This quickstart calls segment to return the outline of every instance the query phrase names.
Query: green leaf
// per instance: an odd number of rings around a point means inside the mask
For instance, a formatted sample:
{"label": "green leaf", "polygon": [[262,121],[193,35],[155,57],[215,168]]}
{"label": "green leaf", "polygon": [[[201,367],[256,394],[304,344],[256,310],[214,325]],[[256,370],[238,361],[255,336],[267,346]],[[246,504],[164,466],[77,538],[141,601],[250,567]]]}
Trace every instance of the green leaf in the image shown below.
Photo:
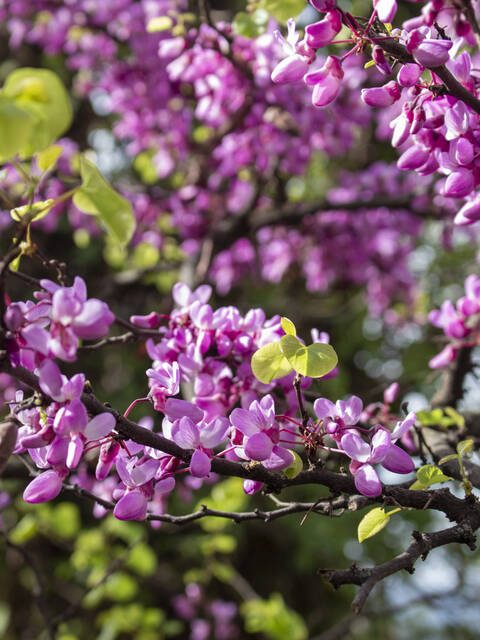
{"label": "green leaf", "polygon": [[441,465],[446,463],[452,460],[457,460],[458,458],[458,454],[450,454],[448,455],[443,457],[439,460],[438,464]]}
{"label": "green leaf", "polygon": [[448,406],[444,408],[444,412],[449,416],[451,417],[454,422],[454,425],[459,427],[459,429],[464,429],[465,427],[465,419],[460,413],[456,411],[453,407]]}
{"label": "green leaf", "polygon": [[53,72],[47,69],[25,67],[15,70],[8,75],[2,90],[2,95],[13,100],[16,106],[30,114],[33,126],[28,137],[28,141],[21,146],[21,154],[27,158],[37,151],[44,149],[54,142],[71,126],[73,114],[68,94],[59,77]]}
{"label": "green leaf", "polygon": [[128,557],[127,566],[141,576],[147,577],[155,573],[157,566],[157,559],[156,555],[151,547],[145,543],[139,543],[133,548]]}
{"label": "green leaf", "polygon": [[277,593],[272,593],[268,600],[254,599],[244,602],[241,606],[240,610],[245,619],[245,628],[248,633],[262,633],[271,640],[307,640],[308,636],[308,631],[304,621],[297,612],[287,607],[281,595]]}
{"label": "green leaf", "polygon": [[359,542],[361,543],[365,540],[375,535],[383,529],[388,524],[390,517],[381,507],[375,507],[365,515],[359,523],[357,533]]}
{"label": "green leaf", "polygon": [[429,464],[421,467],[417,472],[417,478],[419,483],[425,488],[427,488],[434,484],[441,483],[451,480],[451,478],[445,475],[438,467],[434,465]]}
{"label": "green leaf", "polygon": [[296,328],[293,322],[287,318],[282,316],[281,321],[281,326],[285,334],[289,335],[296,336]]}
{"label": "green leaf", "polygon": [[234,33],[247,38],[256,38],[264,33],[269,17],[268,12],[263,9],[257,9],[252,15],[242,12],[237,13],[233,21],[232,26]]}
{"label": "green leaf", "polygon": [[44,150],[39,152],[37,156],[37,161],[39,169],[43,172],[49,171],[54,168],[56,164],[58,159],[61,155],[63,148],[61,145],[52,145]]}
{"label": "green leaf", "polygon": [[279,342],[274,342],[263,346],[253,354],[251,362],[252,371],[256,378],[261,382],[268,384],[274,379],[283,377],[292,371],[292,367],[283,355]]}
{"label": "green leaf", "polygon": [[30,138],[34,121],[29,112],[16,106],[13,100],[4,97],[0,95],[0,163],[8,160],[19,154]]}
{"label": "green leaf", "polygon": [[81,527],[81,520],[79,508],[77,505],[67,502],[63,502],[54,507],[49,517],[48,523],[55,535],[68,539],[76,537]]}
{"label": "green leaf", "polygon": [[295,478],[303,469],[303,462],[300,456],[294,451],[290,449],[290,452],[293,456],[293,460],[292,464],[283,470],[285,476],[290,479]]}
{"label": "green leaf", "polygon": [[422,410],[417,412],[417,418],[420,423],[425,426],[437,425],[440,424],[443,418],[443,413],[442,409],[438,408],[430,411]]}
{"label": "green leaf", "polygon": [[106,581],[104,585],[106,594],[111,600],[123,602],[130,600],[135,596],[138,590],[138,583],[133,577],[123,572],[118,571],[112,574]]}
{"label": "green leaf", "polygon": [[464,457],[470,454],[473,450],[474,443],[473,439],[468,439],[462,441],[457,444],[457,452],[460,457]]}
{"label": "green leaf", "polygon": [[152,33],[160,32],[168,30],[172,28],[173,22],[171,18],[167,16],[159,16],[150,19],[147,24],[147,32]]}
{"label": "green leaf", "polygon": [[297,338],[291,335],[282,336],[280,343],[283,354],[295,371],[301,375],[315,378],[324,376],[334,369],[338,361],[337,355],[331,345],[318,343],[315,343],[307,347],[300,342]]}
{"label": "green leaf", "polygon": [[11,210],[10,213],[12,219],[16,222],[20,222],[23,217],[28,214],[32,214],[31,221],[38,220],[46,216],[51,209],[55,202],[52,198],[44,201],[38,201],[31,204],[21,206]]}
{"label": "green leaf", "polygon": [[25,543],[36,535],[38,530],[38,525],[37,518],[32,514],[26,514],[16,525],[11,531],[9,537],[13,544],[21,545]]}
{"label": "green leaf", "polygon": [[424,485],[417,480],[411,485],[410,484],[409,490],[425,490],[425,489]]}
{"label": "green leaf", "polygon": [[[196,510],[200,509],[203,504],[212,509],[230,511],[241,511],[247,502],[248,498],[243,490],[243,483],[241,479],[232,477],[217,484],[212,488],[210,496],[205,497],[197,503]],[[200,525],[205,531],[212,532],[217,532],[232,526],[232,521],[221,518],[209,518],[200,520]]]}
{"label": "green leaf", "polygon": [[95,165],[83,156],[80,156],[80,172],[82,179],[82,184],[73,197],[74,204],[82,211],[88,214],[98,216],[111,234],[121,245],[127,244],[131,238],[135,229],[135,219],[130,203],[110,186],[100,173]]}
{"label": "green leaf", "polygon": [[288,19],[299,15],[305,7],[305,0],[262,0],[260,7],[265,10],[280,23],[286,23]]}

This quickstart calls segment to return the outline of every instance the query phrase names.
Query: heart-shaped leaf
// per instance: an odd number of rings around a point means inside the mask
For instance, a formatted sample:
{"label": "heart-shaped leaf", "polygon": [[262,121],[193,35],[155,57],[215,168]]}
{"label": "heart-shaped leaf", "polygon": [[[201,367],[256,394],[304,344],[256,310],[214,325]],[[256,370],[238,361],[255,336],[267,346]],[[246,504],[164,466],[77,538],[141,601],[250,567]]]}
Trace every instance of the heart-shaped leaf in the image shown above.
{"label": "heart-shaped leaf", "polygon": [[293,322],[287,318],[282,316],[281,321],[281,326],[285,334],[289,335],[296,336],[296,328]]}
{"label": "heart-shaped leaf", "polygon": [[282,353],[296,372],[303,376],[315,378],[324,376],[334,369],[337,364],[338,360],[337,354],[329,344],[315,343],[307,347],[300,342],[297,338],[291,335],[285,335],[280,342]]}
{"label": "heart-shaped leaf", "polygon": [[274,379],[283,377],[292,371],[292,367],[283,355],[279,342],[274,342],[261,347],[258,351],[253,354],[251,362],[252,370],[256,378],[261,382],[268,384]]}
{"label": "heart-shaped leaf", "polygon": [[24,67],[15,70],[7,76],[2,92],[3,97],[12,99],[17,107],[27,112],[33,118],[33,127],[28,138],[28,142],[21,147],[21,154],[25,157],[29,157],[34,153],[47,147],[60,137],[71,125],[73,114],[68,94],[59,77],[53,72],[47,69]]}

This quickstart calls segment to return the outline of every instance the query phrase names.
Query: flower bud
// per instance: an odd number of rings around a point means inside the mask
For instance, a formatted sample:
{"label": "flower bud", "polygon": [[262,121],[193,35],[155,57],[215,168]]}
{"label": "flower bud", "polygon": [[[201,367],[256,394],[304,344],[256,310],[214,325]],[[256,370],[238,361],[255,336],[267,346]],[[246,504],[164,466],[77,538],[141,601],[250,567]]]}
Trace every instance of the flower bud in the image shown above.
{"label": "flower bud", "polygon": [[24,501],[31,503],[39,503],[48,501],[54,499],[59,494],[62,487],[62,482],[58,474],[53,470],[49,470],[42,473],[29,483],[25,489],[23,495]]}
{"label": "flower bud", "polygon": [[399,71],[397,75],[397,79],[399,84],[403,87],[410,87],[416,84],[421,76],[422,70],[420,66],[414,63],[407,63],[402,66]]}
{"label": "flower bud", "polygon": [[391,81],[383,86],[366,89],[362,89],[361,93],[361,97],[364,103],[372,107],[386,107],[391,105],[400,98],[400,90],[399,86],[395,81]]}
{"label": "flower bud", "polygon": [[342,25],[340,12],[336,10],[328,12],[323,20],[309,25],[305,28],[306,37],[306,41],[308,45],[316,49],[323,47],[329,44],[341,29]]}
{"label": "flower bud", "polygon": [[390,65],[387,60],[384,53],[383,49],[378,45],[374,45],[372,52],[372,58],[377,68],[382,74],[386,75],[390,75],[392,71]]}
{"label": "flower bud", "polygon": [[294,54],[284,59],[276,66],[271,75],[271,78],[274,83],[289,83],[298,81],[304,76],[308,69],[308,63],[302,55]]}
{"label": "flower bud", "polygon": [[448,197],[455,197],[457,198],[466,196],[474,189],[474,178],[472,172],[466,169],[459,169],[451,173],[447,178],[444,188],[444,195]]}
{"label": "flower bud", "polygon": [[374,0],[373,5],[377,12],[378,19],[382,22],[387,23],[391,23],[393,20],[397,11],[397,4],[396,0]]}

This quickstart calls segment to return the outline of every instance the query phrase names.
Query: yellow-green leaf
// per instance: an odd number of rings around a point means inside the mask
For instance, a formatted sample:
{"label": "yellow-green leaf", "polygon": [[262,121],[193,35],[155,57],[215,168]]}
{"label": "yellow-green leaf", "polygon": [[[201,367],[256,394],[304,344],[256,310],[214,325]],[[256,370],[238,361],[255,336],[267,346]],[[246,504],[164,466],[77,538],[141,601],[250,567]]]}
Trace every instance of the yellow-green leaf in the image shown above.
{"label": "yellow-green leaf", "polygon": [[463,457],[471,453],[473,450],[474,443],[473,439],[468,439],[462,441],[457,444],[457,453],[462,457]]}
{"label": "yellow-green leaf", "polygon": [[443,457],[439,460],[438,464],[441,465],[446,463],[455,459],[458,459],[458,455],[456,454],[450,454],[448,455]]}
{"label": "yellow-green leaf", "polygon": [[294,451],[290,449],[290,452],[293,456],[293,461],[291,465],[284,469],[283,468],[283,472],[287,478],[291,479],[296,477],[303,469],[303,462],[300,456]]}
{"label": "yellow-green leaf", "polygon": [[425,488],[427,488],[434,484],[446,482],[450,480],[451,478],[445,475],[438,467],[434,465],[429,464],[421,467],[417,472],[417,478],[420,484]]}
{"label": "yellow-green leaf", "polygon": [[293,322],[287,318],[282,316],[281,321],[281,326],[285,334],[289,335],[296,336],[296,328]]}
{"label": "yellow-green leaf", "polygon": [[31,221],[38,220],[46,216],[55,203],[54,199],[49,199],[44,201],[38,201],[31,204],[21,206],[11,210],[10,215],[15,222],[19,222],[26,214],[31,215]]}
{"label": "yellow-green leaf", "polygon": [[82,184],[73,197],[74,204],[85,213],[98,216],[116,241],[123,245],[127,244],[131,238],[135,229],[135,218],[130,203],[110,186],[92,162],[81,156],[79,161]]}
{"label": "yellow-green leaf", "polygon": [[20,153],[27,158],[37,151],[44,149],[61,136],[71,125],[73,114],[68,94],[59,77],[53,72],[47,69],[25,67],[15,70],[7,76],[2,92],[3,96],[14,101],[16,106],[29,113],[32,118],[32,126],[28,140],[22,145]]}
{"label": "yellow-green leaf", "polygon": [[53,145],[40,152],[37,155],[37,162],[39,169],[43,172],[49,171],[54,168],[64,148],[60,145]]}
{"label": "yellow-green leaf", "polygon": [[315,343],[307,347],[300,342],[297,338],[291,335],[282,336],[280,343],[282,353],[296,372],[302,375],[315,378],[324,376],[334,369],[338,361],[337,355],[331,345],[319,343]]}
{"label": "yellow-green leaf", "polygon": [[383,529],[388,524],[390,517],[381,507],[375,507],[365,515],[359,523],[357,533],[359,542],[361,543],[365,540],[375,535]]}
{"label": "yellow-green leaf", "polygon": [[283,377],[292,371],[292,367],[284,356],[280,347],[280,343],[276,342],[265,345],[253,354],[251,362],[252,371],[256,378],[261,382],[268,384],[274,379]]}
{"label": "yellow-green leaf", "polygon": [[306,6],[304,0],[261,0],[260,8],[264,9],[280,23],[286,23],[289,18],[294,18],[300,14]]}
{"label": "yellow-green leaf", "polygon": [[31,115],[26,111],[17,106],[12,100],[0,95],[0,162],[3,162],[19,154],[23,147],[27,144],[30,137],[34,121]]}
{"label": "yellow-green leaf", "polygon": [[150,33],[160,32],[171,29],[173,25],[173,22],[171,18],[167,16],[159,16],[150,19],[147,24],[146,30]]}

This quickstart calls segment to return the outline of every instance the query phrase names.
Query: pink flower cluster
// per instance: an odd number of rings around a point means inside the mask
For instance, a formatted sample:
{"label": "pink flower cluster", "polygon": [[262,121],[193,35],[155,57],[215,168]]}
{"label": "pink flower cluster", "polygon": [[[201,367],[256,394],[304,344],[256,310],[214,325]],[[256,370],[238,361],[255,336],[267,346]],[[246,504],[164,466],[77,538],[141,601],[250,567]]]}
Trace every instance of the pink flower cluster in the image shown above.
{"label": "pink flower cluster", "polygon": [[434,310],[429,313],[429,320],[433,325],[442,329],[450,342],[429,362],[430,368],[438,368],[445,367],[456,359],[459,350],[463,347],[471,347],[478,344],[478,337],[480,306],[480,278],[473,273],[465,280],[465,296],[458,299],[455,306],[450,300],[443,301],[440,310]]}

